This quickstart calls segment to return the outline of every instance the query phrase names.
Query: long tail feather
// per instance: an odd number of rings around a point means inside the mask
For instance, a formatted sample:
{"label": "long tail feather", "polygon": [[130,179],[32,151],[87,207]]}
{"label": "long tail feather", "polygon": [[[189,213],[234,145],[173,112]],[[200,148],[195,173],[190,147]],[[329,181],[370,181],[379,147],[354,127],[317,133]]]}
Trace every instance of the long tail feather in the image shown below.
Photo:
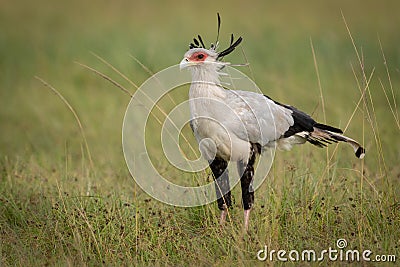
{"label": "long tail feather", "polygon": [[314,126],[314,131],[310,133],[309,134],[306,138],[309,142],[315,145],[322,147],[333,142],[345,142],[349,144],[353,149],[355,153],[356,157],[361,159],[364,158],[365,154],[365,149],[356,141],[348,137],[338,133],[330,131],[326,129],[322,129],[315,127]]}

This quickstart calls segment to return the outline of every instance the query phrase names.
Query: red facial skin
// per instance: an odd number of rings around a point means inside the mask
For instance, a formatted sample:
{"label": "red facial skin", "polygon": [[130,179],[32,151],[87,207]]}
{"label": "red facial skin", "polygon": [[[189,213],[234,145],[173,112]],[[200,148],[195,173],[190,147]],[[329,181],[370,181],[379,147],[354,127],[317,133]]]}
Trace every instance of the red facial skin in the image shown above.
{"label": "red facial skin", "polygon": [[194,53],[190,56],[189,61],[196,62],[201,62],[205,61],[205,60],[208,56],[208,55],[202,52],[196,52]]}

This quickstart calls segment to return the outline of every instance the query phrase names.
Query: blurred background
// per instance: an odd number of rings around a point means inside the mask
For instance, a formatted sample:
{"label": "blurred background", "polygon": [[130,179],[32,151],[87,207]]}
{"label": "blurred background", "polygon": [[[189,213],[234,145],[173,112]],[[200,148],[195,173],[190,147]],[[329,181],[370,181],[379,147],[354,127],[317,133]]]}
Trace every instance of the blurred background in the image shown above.
{"label": "blurred background", "polygon": [[[221,45],[228,44],[230,32],[244,37],[243,48],[253,71],[255,80],[265,93],[282,102],[291,103],[311,113],[320,97],[310,44],[312,38],[318,61],[328,117],[334,125],[340,120],[337,116],[344,118],[350,114],[359,93],[349,63],[357,67],[357,59],[341,14],[345,16],[354,38],[365,59],[366,71],[376,68],[374,76],[383,75],[382,79],[387,81],[379,44],[380,39],[394,83],[398,81],[398,69],[400,57],[399,33],[400,18],[396,13],[398,9],[398,1],[309,1],[305,3],[294,1],[253,1],[246,3],[239,1],[203,1],[199,2],[175,1],[168,3],[161,1],[38,1],[1,1],[0,16],[1,25],[0,46],[0,123],[1,127],[0,150],[3,155],[25,157],[33,153],[53,154],[64,150],[64,141],[75,142],[76,131],[72,117],[59,100],[33,78],[39,76],[61,91],[79,113],[94,149],[105,155],[119,146],[121,125],[124,110],[130,98],[73,62],[77,61],[102,70],[102,64],[90,52],[99,55],[117,67],[139,86],[149,75],[128,55],[133,55],[154,72],[179,62],[193,37],[200,33],[208,44],[216,39],[216,13],[220,12],[222,18]],[[377,98],[375,103],[382,118],[390,119],[385,99]],[[237,63],[244,62],[241,53],[230,56],[227,60]],[[377,94],[383,90],[376,88]]]}
{"label": "blurred background", "polygon": [[[358,47],[364,58],[367,74],[375,67],[372,83],[376,114],[389,123],[388,127],[382,128],[391,138],[395,137],[390,126],[393,122],[385,97],[380,87],[378,77],[388,86],[386,72],[379,44],[380,39],[386,57],[393,84],[398,85],[400,53],[399,33],[400,18],[396,13],[399,7],[397,1],[309,1],[305,3],[294,1],[253,1],[246,3],[239,1],[174,1],[167,4],[163,1],[38,1],[1,1],[0,16],[1,27],[0,44],[0,123],[1,127],[0,152],[4,157],[27,159],[34,155],[50,161],[57,161],[58,156],[65,153],[65,143],[72,147],[82,141],[73,118],[62,103],[33,76],[39,76],[51,84],[67,98],[78,113],[85,128],[96,161],[121,162],[120,137],[123,115],[129,98],[107,82],[79,66],[75,61],[94,67],[101,71],[108,70],[91,52],[102,57],[139,85],[150,75],[129,56],[134,56],[153,72],[178,63],[194,36],[200,33],[208,44],[216,39],[216,13],[220,12],[222,19],[221,46],[228,44],[230,32],[244,37],[243,49],[253,72],[252,76],[264,93],[284,103],[290,103],[321,118],[321,106],[315,111],[320,99],[317,79],[310,44],[312,39],[318,64],[323,92],[325,96],[327,117],[333,125],[342,126],[349,117],[360,95],[351,68],[351,63],[359,71],[359,64],[343,20],[341,11],[345,17]],[[240,52],[225,59],[236,63],[244,63],[244,58]],[[393,150],[387,152],[393,156],[399,153],[398,141]],[[132,93],[135,89],[130,84],[124,84]]]}
{"label": "blurred background", "polygon": [[[91,180],[90,184],[98,184],[104,193],[126,187],[128,196],[134,184],[126,168],[121,147],[121,131],[124,113],[130,98],[115,86],[77,63],[88,65],[109,76],[131,92],[154,73],[179,63],[193,37],[200,33],[208,45],[215,40],[217,27],[216,12],[221,13],[222,23],[220,40],[222,48],[228,44],[231,33],[244,38],[241,49],[225,59],[234,63],[250,62],[250,68],[239,69],[251,77],[266,94],[280,102],[291,104],[312,115],[318,120],[324,121],[324,113],[329,124],[343,128],[352,117],[346,134],[365,143],[368,154],[366,168],[371,169],[371,175],[385,166],[389,167],[391,175],[397,175],[397,163],[400,152],[397,99],[399,99],[400,17],[396,15],[399,5],[396,1],[311,1],[304,3],[293,1],[253,1],[247,4],[241,1],[203,2],[174,1],[167,4],[162,1],[40,1],[1,2],[0,13],[1,29],[0,42],[0,156],[5,165],[24,165],[29,174],[60,179],[68,184],[72,176],[79,180],[76,186],[85,192],[88,182],[88,157],[81,133],[73,115],[59,98],[34,77],[40,77],[57,89],[75,109],[82,123],[95,167],[94,171],[104,178]],[[300,150],[295,148],[295,153],[278,153],[278,160],[290,159],[295,161],[305,153],[326,153],[306,146]],[[339,146],[346,151],[337,160],[344,166],[352,168],[352,154],[347,146]],[[156,162],[159,156],[159,140],[147,142]],[[363,87],[370,78],[369,90],[364,101],[357,107]],[[100,60],[99,56],[133,81],[127,81]],[[187,99],[186,91],[177,91],[173,97]],[[357,48],[356,53],[344,21],[344,16]],[[325,111],[320,96],[320,88],[325,100]],[[320,87],[315,65],[319,68]],[[138,59],[146,68],[137,63],[134,58]]]}
{"label": "blurred background", "polygon": [[[379,184],[398,189],[400,148],[398,119],[400,91],[400,30],[399,1],[347,0],[323,1],[146,1],[74,1],[12,1],[0,0],[0,160],[3,171],[1,194],[17,199],[26,197],[26,205],[39,198],[35,194],[56,196],[60,189],[83,195],[89,191],[104,195],[116,194],[131,201],[135,186],[125,165],[121,143],[122,121],[130,98],[115,86],[78,64],[84,64],[103,72],[133,93],[139,85],[153,73],[180,62],[194,36],[201,34],[207,45],[215,40],[217,28],[216,12],[220,13],[222,20],[220,39],[222,48],[228,45],[231,32],[244,38],[241,48],[224,59],[234,63],[250,62],[250,68],[243,69],[267,95],[280,102],[296,106],[323,122],[325,113],[328,124],[343,128],[352,120],[345,133],[364,143],[367,150],[364,171],[372,185],[371,191],[382,192]],[[325,162],[326,151],[305,146],[290,153],[278,153],[277,158],[278,170],[292,165],[306,168],[303,163],[311,158]],[[78,126],[72,114],[61,100],[34,77],[41,77],[60,92],[74,108],[82,122],[93,161],[95,175],[89,174],[88,155]],[[359,166],[350,148],[344,145],[339,147],[338,166],[351,169]],[[133,83],[127,81],[101,61],[96,55],[101,57],[129,78]],[[362,89],[370,78],[369,89],[358,107]],[[343,18],[345,18],[358,52],[358,57]],[[325,99],[325,111],[321,102],[320,88]],[[317,65],[320,81],[319,85],[315,65]],[[148,70],[135,61],[135,56]],[[151,148],[156,152],[160,148],[155,145]],[[311,42],[315,53],[314,61]],[[188,96],[182,93],[182,100]]]}

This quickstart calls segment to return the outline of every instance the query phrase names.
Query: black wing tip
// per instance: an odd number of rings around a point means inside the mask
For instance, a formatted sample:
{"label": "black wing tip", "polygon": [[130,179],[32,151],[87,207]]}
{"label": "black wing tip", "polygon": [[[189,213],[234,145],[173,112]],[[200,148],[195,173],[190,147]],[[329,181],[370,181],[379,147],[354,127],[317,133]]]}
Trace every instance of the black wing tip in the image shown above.
{"label": "black wing tip", "polygon": [[365,152],[366,152],[364,148],[360,146],[355,153],[356,157],[361,159],[364,158],[365,154]]}

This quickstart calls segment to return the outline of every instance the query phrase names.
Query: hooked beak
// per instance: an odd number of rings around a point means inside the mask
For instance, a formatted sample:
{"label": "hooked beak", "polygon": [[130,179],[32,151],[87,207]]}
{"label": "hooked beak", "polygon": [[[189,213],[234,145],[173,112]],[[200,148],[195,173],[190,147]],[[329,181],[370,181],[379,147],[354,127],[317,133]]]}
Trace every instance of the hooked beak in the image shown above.
{"label": "hooked beak", "polygon": [[192,61],[185,57],[180,63],[179,66],[180,66],[180,70],[184,69],[188,67],[199,65],[200,62],[198,62]]}
{"label": "hooked beak", "polygon": [[181,70],[191,65],[192,65],[189,60],[190,59],[184,58],[183,59],[180,63],[179,66],[180,66],[180,70]]}

